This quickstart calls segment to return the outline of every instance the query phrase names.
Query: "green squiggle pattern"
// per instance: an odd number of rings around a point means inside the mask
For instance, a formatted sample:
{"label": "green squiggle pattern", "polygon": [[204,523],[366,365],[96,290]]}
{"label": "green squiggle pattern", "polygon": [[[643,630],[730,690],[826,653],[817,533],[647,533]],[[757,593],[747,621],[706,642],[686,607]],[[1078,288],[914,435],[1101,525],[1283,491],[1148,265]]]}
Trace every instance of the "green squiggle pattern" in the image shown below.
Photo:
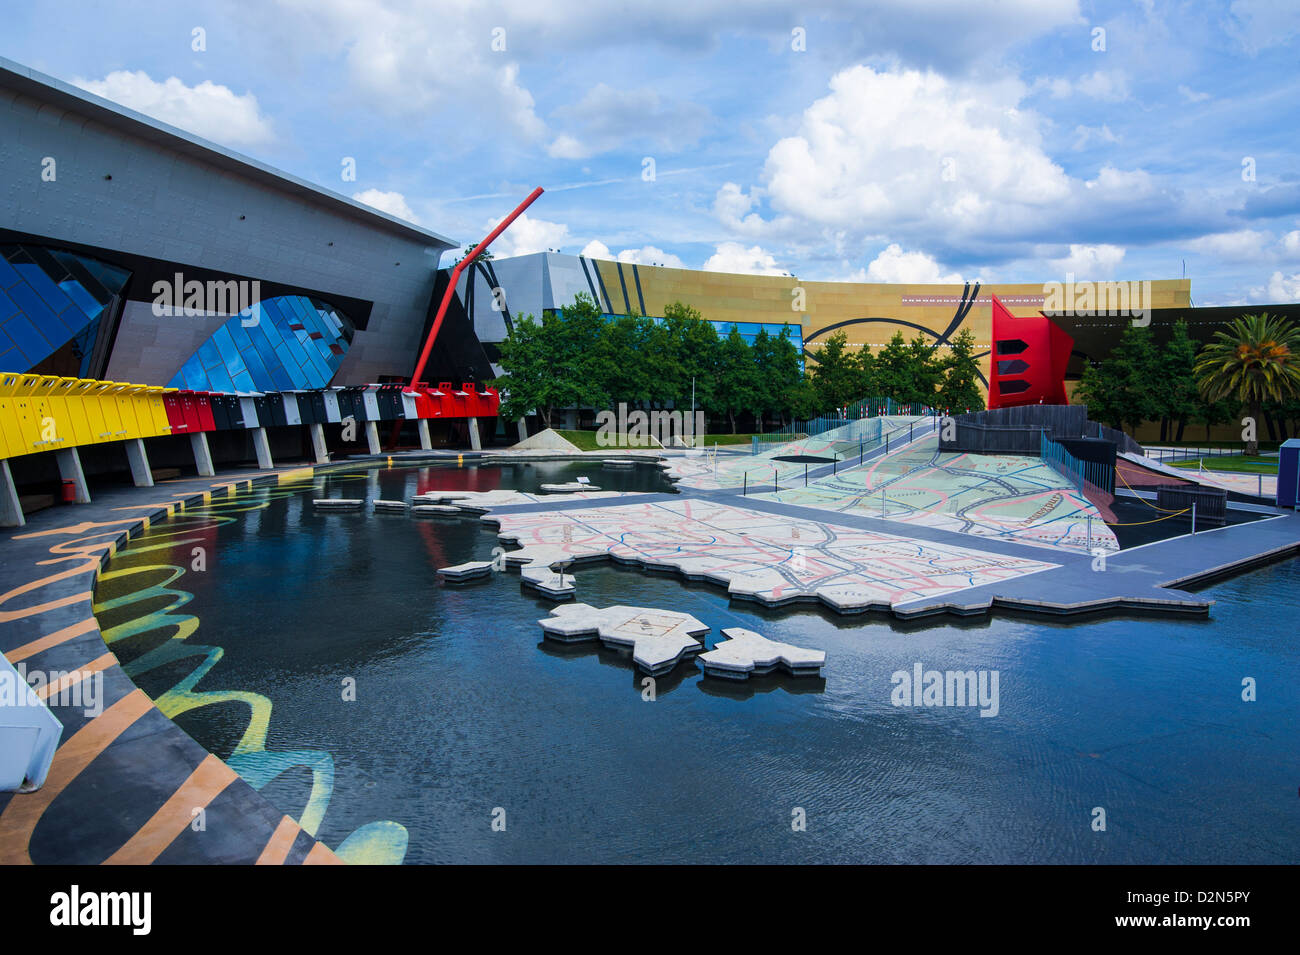
{"label": "green squiggle pattern", "polygon": [[[192,594],[172,587],[187,571],[168,562],[112,569],[112,563],[98,576],[101,581],[130,581],[138,585],[133,591],[93,604],[96,615],[140,604],[155,607],[101,632],[109,648],[129,638],[157,631],[172,630],[171,638],[122,666],[132,679],[180,660],[197,657],[197,663],[185,676],[154,699],[155,705],[169,718],[210,705],[235,702],[249,707],[247,728],[225,762],[248,783],[259,791],[287,770],[306,766],[313,776],[309,796],[296,822],[314,837],[325,817],[334,788],[334,760],[328,752],[307,750],[272,752],[265,749],[273,702],[261,694],[237,690],[199,691],[194,688],[224,656],[223,648],[186,642],[199,629],[199,617],[179,612],[192,600]],[[180,545],[203,542],[204,538],[185,536],[235,521],[239,513],[267,507],[274,500],[295,495],[312,487],[311,483],[283,484],[271,489],[262,488],[186,509],[167,522],[175,530],[151,533],[151,537],[162,542],[128,546],[132,557],[158,550],[169,552]],[[404,859],[409,839],[406,828],[395,822],[381,821],[359,827],[334,850],[344,862],[367,864],[398,864]]]}

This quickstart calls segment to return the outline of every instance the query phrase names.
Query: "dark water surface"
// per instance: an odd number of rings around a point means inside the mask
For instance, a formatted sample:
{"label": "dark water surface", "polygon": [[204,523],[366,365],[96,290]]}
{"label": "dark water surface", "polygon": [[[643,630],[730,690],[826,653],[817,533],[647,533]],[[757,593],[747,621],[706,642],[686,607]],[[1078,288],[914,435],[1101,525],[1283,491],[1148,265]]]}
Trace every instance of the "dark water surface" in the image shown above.
{"label": "dark water surface", "polygon": [[[1294,863],[1300,859],[1300,652],[1300,561],[1268,566],[1207,588],[1217,601],[1209,620],[1113,617],[1060,621],[1001,615],[972,622],[946,618],[904,626],[879,616],[843,618],[812,610],[776,613],[729,600],[721,588],[599,565],[577,571],[578,600],[598,606],[622,603],[690,612],[714,629],[736,625],[828,653],[824,682],[765,677],[741,689],[702,678],[692,663],[657,681],[657,699],[648,703],[629,661],[609,651],[543,646],[538,622],[553,605],[522,591],[516,574],[458,588],[440,586],[435,568],[490,556],[495,534],[475,519],[415,520],[404,515],[314,513],[306,488],[251,492],[239,500],[268,506],[225,513],[231,520],[176,537],[178,522],[159,522],[112,561],[110,571],[156,564],[187,569],[169,587],[194,596],[180,611],[200,618],[188,641],[225,651],[196,689],[256,692],[272,701],[267,750],[323,750],[334,757],[334,788],[319,835],[330,846],[373,820],[395,820],[410,832],[406,862],[939,862]],[[606,489],[664,490],[655,468],[613,473],[590,464],[406,469],[317,478],[328,496],[403,498],[434,488],[534,487],[584,474]],[[894,707],[890,675],[920,662],[926,670],[997,670],[1000,713],[985,719],[972,707]],[[224,701],[177,716],[178,725],[225,758],[250,722],[248,705]],[[312,775],[298,767],[266,786],[265,794],[292,816],[302,810]],[[139,675],[136,682],[156,697],[192,669],[192,662]],[[126,663],[175,632],[165,627],[120,641],[114,648]],[[125,596],[150,576],[144,572],[103,581],[97,600]],[[152,598],[100,615],[105,627],[166,603]],[[192,571],[194,539],[205,548],[206,571]],[[1241,701],[1246,676],[1257,681],[1258,702]],[[1105,808],[1106,832],[1092,830],[1094,807]],[[342,700],[344,679],[355,679],[356,701]],[[506,831],[491,829],[496,808],[505,809]],[[806,832],[791,828],[797,808],[807,815]]]}

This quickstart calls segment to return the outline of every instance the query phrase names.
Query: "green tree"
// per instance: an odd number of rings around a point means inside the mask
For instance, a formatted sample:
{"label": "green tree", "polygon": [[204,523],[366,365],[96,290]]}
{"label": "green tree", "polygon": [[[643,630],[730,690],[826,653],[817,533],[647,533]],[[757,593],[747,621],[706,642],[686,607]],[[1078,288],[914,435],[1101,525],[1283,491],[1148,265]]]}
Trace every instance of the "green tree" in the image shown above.
{"label": "green tree", "polygon": [[791,330],[789,324],[784,324],[780,333],[770,339],[771,352],[766,372],[771,377],[771,404],[767,409],[777,415],[783,428],[792,407],[795,389],[799,388],[804,377],[800,364],[800,355],[791,338]]}
{"label": "green tree", "polygon": [[976,344],[973,333],[968,328],[964,328],[951,340],[949,353],[941,361],[942,381],[933,404],[954,414],[984,410],[983,391],[978,381],[979,367],[974,355]]}
{"label": "green tree", "polygon": [[817,389],[812,376],[804,375],[788,391],[786,397],[786,403],[791,419],[791,425],[796,420],[807,420],[815,417],[821,412],[822,407]]}
{"label": "green tree", "polygon": [[565,308],[562,314],[544,315],[540,324],[530,315],[521,316],[500,346],[500,363],[505,373],[499,383],[505,396],[501,412],[507,418],[516,418],[536,409],[545,427],[550,428],[555,409],[587,405],[603,407],[609,400],[601,370],[600,342],[605,323],[591,296],[579,295],[572,306]]}
{"label": "green tree", "polygon": [[907,345],[904,369],[904,387],[898,395],[890,396],[903,403],[933,405],[944,374],[942,361],[934,348],[919,331]]}
{"label": "green tree", "polygon": [[1157,355],[1148,326],[1131,326],[1126,328],[1113,350],[1102,362],[1086,366],[1075,395],[1088,406],[1090,416],[1120,430],[1127,424],[1134,431],[1145,421],[1159,417],[1159,403],[1154,381],[1157,371]]}
{"label": "green tree", "polygon": [[1182,440],[1185,424],[1200,403],[1194,372],[1198,345],[1189,337],[1187,323],[1180,320],[1173,326],[1169,340],[1158,351],[1153,385],[1158,415],[1161,421],[1161,440]]}
{"label": "green tree", "polygon": [[[1230,398],[1246,406],[1248,414],[1258,428],[1263,403],[1284,401],[1300,392],[1300,330],[1284,318],[1258,314],[1243,316],[1231,323],[1226,330],[1219,330],[1200,352],[1194,367],[1201,393],[1209,402]],[[1247,454],[1258,454],[1258,436],[1252,431],[1246,447]]]}
{"label": "green tree", "polygon": [[886,345],[874,355],[874,375],[877,394],[870,397],[892,398],[897,401],[906,400],[903,396],[912,389],[912,374],[911,369],[912,357],[901,331],[897,331]]}
{"label": "green tree", "polygon": [[736,415],[754,409],[756,396],[754,366],[751,348],[734,324],[729,334],[722,343],[716,385],[715,406],[728,417],[733,435],[737,432]]}
{"label": "green tree", "polygon": [[670,347],[677,376],[676,391],[670,396],[676,406],[688,409],[694,379],[695,407],[709,410],[717,407],[722,342],[719,338],[716,326],[702,318],[698,310],[676,301],[665,308],[664,325],[671,339]]}
{"label": "green tree", "polygon": [[855,356],[847,350],[847,339],[844,331],[838,331],[827,338],[816,354],[817,365],[813,375],[813,381],[817,391],[821,413],[827,413],[837,410],[861,397],[858,391],[861,379],[860,366]]}

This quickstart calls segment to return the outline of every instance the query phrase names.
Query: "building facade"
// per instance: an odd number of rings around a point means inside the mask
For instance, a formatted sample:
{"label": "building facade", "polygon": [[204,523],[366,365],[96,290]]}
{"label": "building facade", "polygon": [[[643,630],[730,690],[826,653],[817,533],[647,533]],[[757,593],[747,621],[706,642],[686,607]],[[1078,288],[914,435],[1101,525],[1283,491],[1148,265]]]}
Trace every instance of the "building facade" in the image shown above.
{"label": "building facade", "polygon": [[899,331],[909,340],[918,334],[937,347],[946,348],[957,332],[968,328],[976,340],[984,387],[988,386],[992,360],[992,296],[996,296],[1017,318],[1046,314],[1074,340],[1066,373],[1067,381],[1080,377],[1084,361],[1104,357],[1125,327],[1134,322],[1163,326],[1191,308],[1189,279],[1107,283],[918,285],[805,281],[793,276],[761,276],[658,267],[549,252],[476,262],[461,275],[456,302],[491,355],[519,316],[561,311],[581,292],[591,296],[608,315],[663,316],[665,307],[678,301],[696,308],[726,336],[734,324],[749,341],[762,328],[775,335],[788,325],[791,339],[812,365],[829,336],[843,331],[850,349],[880,349]]}
{"label": "building facade", "polygon": [[221,391],[279,390],[372,382],[410,375],[427,321],[442,254],[458,243],[6,60],[0,60],[0,371],[34,372]]}

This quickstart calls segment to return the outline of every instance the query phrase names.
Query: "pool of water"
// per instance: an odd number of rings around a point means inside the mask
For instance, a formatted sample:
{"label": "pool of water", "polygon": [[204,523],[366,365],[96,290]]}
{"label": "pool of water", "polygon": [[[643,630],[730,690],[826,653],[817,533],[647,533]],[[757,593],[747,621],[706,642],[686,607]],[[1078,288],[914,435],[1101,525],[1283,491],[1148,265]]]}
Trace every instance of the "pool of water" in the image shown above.
{"label": "pool of water", "polygon": [[[737,687],[702,678],[692,662],[658,681],[653,701],[627,659],[609,651],[544,645],[538,623],[553,605],[524,591],[511,573],[460,588],[440,585],[435,568],[490,556],[493,530],[474,518],[422,522],[403,515],[315,513],[311,496],[405,497],[436,488],[532,487],[582,474],[609,489],[664,490],[655,468],[616,473],[587,465],[539,464],[499,468],[384,470],[320,478],[312,485],[259,490],[152,528],[114,558],[97,591],[101,623],[125,665],[185,631],[188,645],[221,648],[220,658],[195,686],[214,700],[175,719],[209,750],[227,758],[250,725],[250,705],[225,693],[258,694],[271,702],[265,751],[329,753],[334,775],[318,836],[332,846],[372,820],[396,820],[410,833],[406,862],[934,862],[1295,863],[1300,852],[1300,663],[1294,622],[1300,614],[1300,561],[1277,563],[1207,588],[1217,601],[1209,620],[1110,617],[1060,621],[1002,615],[971,621],[943,618],[903,625],[880,616],[844,618],[813,610],[776,612],[729,600],[721,588],[600,565],[578,569],[578,599],[596,606],[624,603],[690,612],[714,630],[737,625],[828,654],[824,681],[772,676]],[[998,671],[998,714],[985,719],[976,707],[900,707],[891,703],[892,674],[922,669]],[[314,777],[300,764],[283,772],[262,791],[291,816],[302,811]],[[133,677],[155,698],[195,669],[193,657]],[[1255,703],[1241,700],[1246,677],[1258,686]],[[1105,831],[1093,830],[1098,807],[1105,810]],[[191,633],[178,617],[198,618]]]}

